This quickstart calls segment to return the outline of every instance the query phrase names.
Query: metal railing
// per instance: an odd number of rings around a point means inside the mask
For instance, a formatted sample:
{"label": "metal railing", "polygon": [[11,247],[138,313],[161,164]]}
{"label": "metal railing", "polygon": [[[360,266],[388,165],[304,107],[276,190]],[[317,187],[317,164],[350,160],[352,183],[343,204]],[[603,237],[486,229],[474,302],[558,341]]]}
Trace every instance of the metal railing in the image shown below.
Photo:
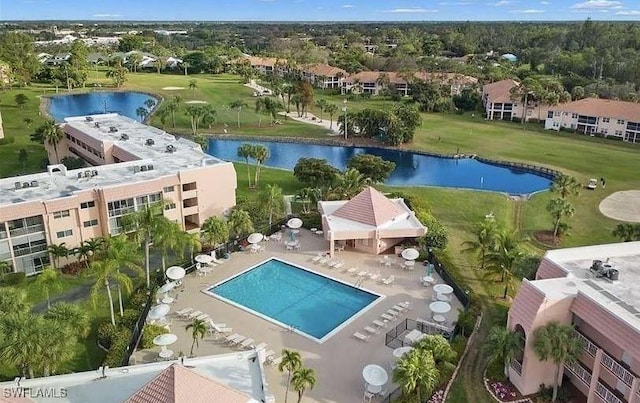
{"label": "metal railing", "polygon": [[[636,376],[628,370],[614,358],[603,350],[602,354],[601,363],[604,367],[617,377],[628,386],[631,387]],[[574,330],[574,335],[581,341],[583,348],[590,356],[595,357],[596,353],[599,348],[596,344],[592,342],[578,330]]]}
{"label": "metal railing", "polygon": [[407,318],[385,334],[385,345],[390,348],[394,349],[412,345],[412,343],[408,343],[404,341],[404,335],[411,330],[417,330],[424,334],[435,335],[441,335],[450,341],[454,334],[454,328],[450,328],[434,323],[423,320],[415,320]]}
{"label": "metal railing", "polygon": [[154,302],[157,286],[155,282],[152,282],[150,290],[149,289],[147,299],[138,319],[131,330],[131,337],[128,345],[122,357],[121,366],[128,366],[130,361],[131,356],[135,351],[140,342],[149,311]]}
{"label": "metal railing", "polygon": [[569,365],[565,365],[565,369],[566,369],[573,374],[583,383],[588,387],[590,386],[592,376],[590,372],[577,362],[575,362]]}
{"label": "metal railing", "polygon": [[522,375],[522,363],[517,360],[513,359],[510,364],[511,367],[518,375]]}
{"label": "metal railing", "polygon": [[436,272],[443,280],[445,282],[453,288],[453,292],[457,299],[460,301],[466,311],[470,306],[471,300],[467,292],[462,289],[453,278],[446,270],[442,263],[438,260],[436,256],[431,253],[429,257],[429,260],[433,265]]}
{"label": "metal railing", "polygon": [[608,403],[626,403],[621,399],[619,398],[605,385],[602,382],[598,381],[596,385],[595,391],[598,396]]}
{"label": "metal railing", "polygon": [[593,343],[581,333],[578,330],[574,330],[574,336],[579,339],[583,347],[583,348],[590,356],[595,357],[596,354],[598,349],[598,346]]}

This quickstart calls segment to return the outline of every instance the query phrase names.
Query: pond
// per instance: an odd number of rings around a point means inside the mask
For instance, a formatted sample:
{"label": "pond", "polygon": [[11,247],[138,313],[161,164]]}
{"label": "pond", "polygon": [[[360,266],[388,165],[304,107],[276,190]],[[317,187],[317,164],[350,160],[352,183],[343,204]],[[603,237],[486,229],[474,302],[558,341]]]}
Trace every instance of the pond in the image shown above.
{"label": "pond", "polygon": [[50,97],[49,112],[55,120],[61,122],[65,118],[73,116],[81,116],[105,113],[116,113],[134,119],[141,120],[136,111],[139,107],[143,107],[149,110],[144,103],[150,99],[159,102],[156,98],[145,93],[125,91],[119,92],[104,92],[100,91],[81,94],[67,95],[62,95]]}
{"label": "pond", "polygon": [[[500,192],[516,195],[524,195],[548,189],[552,181],[544,176],[481,162],[471,158],[454,159],[423,155],[415,152],[366,147],[349,147],[277,142],[253,141],[249,143],[265,145],[270,151],[270,156],[264,166],[293,170],[299,158],[321,158],[340,170],[344,170],[349,159],[356,154],[364,153],[376,155],[396,163],[396,167],[385,184],[397,186],[433,186],[482,190]],[[208,153],[216,157],[230,161],[245,161],[237,157],[237,148],[248,141],[211,139],[209,144]]]}

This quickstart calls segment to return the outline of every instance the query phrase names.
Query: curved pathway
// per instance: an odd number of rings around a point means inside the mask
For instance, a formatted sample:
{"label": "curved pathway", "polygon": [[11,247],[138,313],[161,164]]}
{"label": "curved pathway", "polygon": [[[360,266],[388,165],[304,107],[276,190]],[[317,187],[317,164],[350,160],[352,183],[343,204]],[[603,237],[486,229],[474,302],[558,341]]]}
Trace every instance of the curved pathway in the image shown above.
{"label": "curved pathway", "polygon": [[599,209],[602,214],[613,219],[626,222],[640,223],[640,190],[617,191],[605,198],[599,205]]}

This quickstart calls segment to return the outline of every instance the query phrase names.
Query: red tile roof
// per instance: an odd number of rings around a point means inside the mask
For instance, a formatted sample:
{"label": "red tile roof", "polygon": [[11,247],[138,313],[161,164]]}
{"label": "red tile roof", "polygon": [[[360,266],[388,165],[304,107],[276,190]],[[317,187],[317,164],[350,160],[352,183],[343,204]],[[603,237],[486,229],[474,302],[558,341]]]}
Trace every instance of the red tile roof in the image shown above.
{"label": "red tile roof", "polygon": [[268,66],[273,67],[277,64],[286,64],[287,60],[286,59],[270,58],[266,57],[247,56],[238,60],[242,63],[243,62],[248,61],[250,65],[254,67],[259,66]]}
{"label": "red tile roof", "polygon": [[[441,81],[443,84],[449,82],[453,84],[474,84],[479,81],[474,77],[468,76],[462,74],[445,72],[441,73],[431,72],[416,72],[413,77],[421,80],[430,81]],[[368,82],[376,82],[382,74],[387,74],[390,82],[396,84],[406,84],[407,82],[403,73],[395,72],[371,71],[364,71],[359,73],[350,75],[347,80],[348,82],[352,83],[356,81],[363,83]]]}
{"label": "red tile roof", "polygon": [[343,69],[325,64],[316,64],[312,65],[307,65],[300,67],[300,70],[309,73],[319,76],[334,77],[340,74],[346,77],[347,72]]}
{"label": "red tile roof", "polygon": [[579,100],[559,105],[550,109],[556,110],[594,117],[606,117],[616,119],[622,119],[635,122],[640,122],[640,104],[631,102],[593,98],[586,98]]}
{"label": "red tile roof", "polygon": [[507,79],[499,81],[493,83],[487,84],[483,86],[483,95],[487,97],[487,102],[492,103],[514,103],[511,97],[511,89],[520,85],[519,83],[511,79]]}
{"label": "red tile roof", "polygon": [[159,374],[126,400],[127,403],[206,403],[210,402],[223,403],[246,403],[254,401],[252,398],[230,387],[217,382],[211,379],[196,373],[178,364],[173,364]]}
{"label": "red tile roof", "polygon": [[336,210],[333,214],[335,216],[373,226],[379,226],[404,213],[397,205],[375,189],[371,187],[367,188]]}

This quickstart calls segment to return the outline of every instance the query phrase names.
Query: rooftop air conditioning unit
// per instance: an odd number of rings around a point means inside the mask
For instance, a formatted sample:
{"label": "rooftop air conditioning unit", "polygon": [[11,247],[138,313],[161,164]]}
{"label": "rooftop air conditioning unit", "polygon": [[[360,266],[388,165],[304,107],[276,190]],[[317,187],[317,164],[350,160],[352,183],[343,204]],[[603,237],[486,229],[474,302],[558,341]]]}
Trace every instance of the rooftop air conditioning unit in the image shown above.
{"label": "rooftop air conditioning unit", "polygon": [[100,128],[100,123],[98,122],[94,122],[94,127],[96,128]]}
{"label": "rooftop air conditioning unit", "polygon": [[85,117],[85,119],[87,122],[91,122],[93,121],[93,117],[89,116]]}
{"label": "rooftop air conditioning unit", "polygon": [[176,150],[175,146],[174,146],[170,144],[166,146],[166,152],[171,153],[172,153]]}
{"label": "rooftop air conditioning unit", "polygon": [[97,176],[98,175],[98,171],[96,170],[92,170],[91,174],[92,178],[93,176]]}
{"label": "rooftop air conditioning unit", "polygon": [[20,182],[15,182],[14,185],[15,189],[17,190],[22,188],[22,183]]}
{"label": "rooftop air conditioning unit", "polygon": [[84,177],[84,172],[78,172],[77,176],[79,179]]}
{"label": "rooftop air conditioning unit", "polygon": [[144,172],[145,171],[147,171],[148,167],[147,165],[142,165],[140,168],[140,170]]}
{"label": "rooftop air conditioning unit", "polygon": [[32,180],[30,183],[30,187],[38,187],[39,185],[38,181],[36,180]]}
{"label": "rooftop air conditioning unit", "polygon": [[28,188],[30,187],[30,183],[28,182],[23,182],[22,184],[22,188]]}
{"label": "rooftop air conditioning unit", "polygon": [[135,166],[133,167],[134,173],[136,173],[140,172],[140,166]]}
{"label": "rooftop air conditioning unit", "polygon": [[120,139],[123,140],[128,140],[129,138],[128,134],[123,133],[122,135],[121,133]]}
{"label": "rooftop air conditioning unit", "polygon": [[145,145],[150,146],[155,144],[155,141],[152,139],[146,139],[145,144]]}
{"label": "rooftop air conditioning unit", "polygon": [[117,127],[113,126],[110,126],[109,128],[109,132],[116,132],[118,131]]}
{"label": "rooftop air conditioning unit", "polygon": [[151,164],[150,164],[148,165],[147,166],[148,170],[153,170],[154,168],[155,167]]}
{"label": "rooftop air conditioning unit", "polygon": [[87,170],[85,171],[84,172],[84,176],[88,178],[91,177],[91,171]]}

